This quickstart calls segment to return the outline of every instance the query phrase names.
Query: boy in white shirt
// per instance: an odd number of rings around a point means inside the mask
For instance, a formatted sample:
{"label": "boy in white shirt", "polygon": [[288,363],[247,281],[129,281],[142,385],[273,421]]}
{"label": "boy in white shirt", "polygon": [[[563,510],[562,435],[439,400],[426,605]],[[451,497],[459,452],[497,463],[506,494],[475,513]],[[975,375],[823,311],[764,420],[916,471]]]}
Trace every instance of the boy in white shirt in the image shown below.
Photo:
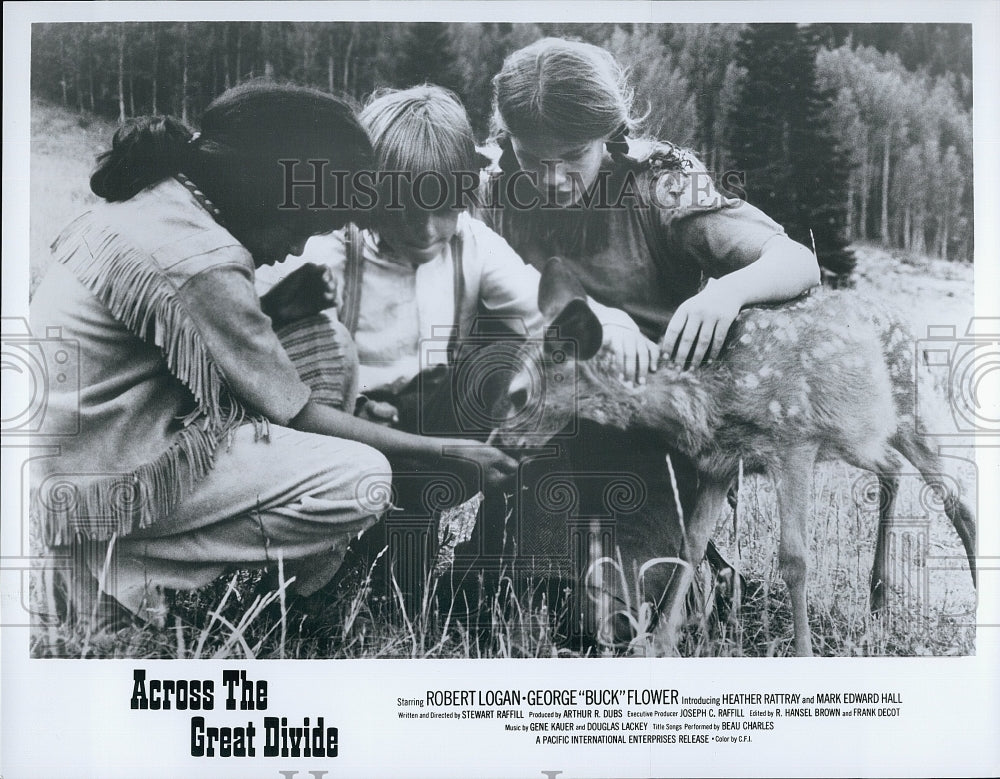
{"label": "boy in white shirt", "polygon": [[[258,292],[267,293],[265,311],[277,320],[286,320],[332,305],[332,312],[350,331],[358,351],[358,389],[364,399],[381,399],[358,405],[360,413],[391,424],[401,424],[391,399],[400,396],[421,372],[449,362],[449,341],[456,335],[458,342],[475,340],[484,321],[493,332],[497,323],[519,336],[538,335],[543,322],[537,307],[539,272],[511,250],[506,241],[468,213],[464,197],[476,190],[462,185],[477,182],[480,159],[466,112],[455,96],[440,87],[427,85],[382,93],[366,105],[359,118],[371,137],[383,180],[374,209],[375,230],[348,229],[310,239],[299,257],[257,272]],[[590,301],[606,329],[606,342],[614,349],[611,327],[639,330],[628,314]]]}

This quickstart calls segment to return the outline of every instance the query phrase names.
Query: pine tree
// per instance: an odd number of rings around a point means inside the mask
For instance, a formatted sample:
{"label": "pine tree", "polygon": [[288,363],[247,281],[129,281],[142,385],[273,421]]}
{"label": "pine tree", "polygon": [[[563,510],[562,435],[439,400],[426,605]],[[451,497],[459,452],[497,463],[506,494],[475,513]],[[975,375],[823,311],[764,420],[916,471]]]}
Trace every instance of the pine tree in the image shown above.
{"label": "pine tree", "polygon": [[737,63],[744,71],[734,111],[728,116],[729,149],[735,168],[745,172],[747,198],[784,226],[789,236],[811,248],[814,242],[820,265],[842,280],[853,270],[855,258],[847,248],[846,231],[850,162],[844,151],[838,148],[828,115],[834,96],[817,87],[815,60],[819,42],[816,30],[791,24],[754,24],[745,30],[737,46]]}
{"label": "pine tree", "polygon": [[441,23],[413,23],[407,25],[401,41],[402,49],[396,70],[396,86],[405,87],[423,83],[431,83],[456,91],[461,90],[462,82],[447,24]]}

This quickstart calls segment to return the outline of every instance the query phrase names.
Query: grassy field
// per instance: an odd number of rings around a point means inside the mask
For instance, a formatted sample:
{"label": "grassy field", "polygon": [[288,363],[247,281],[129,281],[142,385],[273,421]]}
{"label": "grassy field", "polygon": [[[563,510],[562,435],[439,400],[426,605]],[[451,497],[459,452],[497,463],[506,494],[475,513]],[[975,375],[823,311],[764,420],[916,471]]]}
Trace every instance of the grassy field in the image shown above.
{"label": "grassy field", "polygon": [[[135,627],[95,630],[58,623],[41,624],[33,636],[33,652],[39,656],[104,657],[245,657],[268,658],[345,657],[513,657],[574,656],[615,652],[568,641],[560,634],[557,597],[527,597],[524,585],[506,576],[474,597],[479,623],[463,623],[447,603],[428,595],[417,612],[406,615],[397,607],[402,594],[392,586],[376,587],[366,563],[347,564],[335,585],[305,602],[291,603],[280,578],[273,581],[256,572],[241,572],[194,593],[178,593],[165,630]],[[812,526],[809,593],[814,645],[818,654],[840,656],[903,655],[957,655],[974,653],[974,593],[958,538],[915,474],[903,475],[896,512],[901,532],[910,539],[901,551],[898,589],[891,594],[889,616],[875,620],[868,613],[868,581],[875,542],[877,507],[869,497],[874,476],[839,464],[822,466],[817,475]],[[735,521],[722,519],[716,537],[746,577],[746,588],[740,609],[692,621],[682,648],[685,654],[707,656],[772,656],[790,653],[791,624],[786,592],[777,570],[777,536],[773,488],[766,479],[751,478],[743,485]],[[86,185],[95,154],[108,146],[113,128],[105,122],[70,114],[48,104],[34,103],[32,114],[31,185],[31,274],[33,290],[48,263],[48,244],[64,224],[94,199]],[[972,312],[973,268],[858,244],[857,288],[908,313],[918,338],[932,325],[954,325],[961,335]],[[967,440],[949,460],[967,496],[975,506],[975,472]],[[633,615],[639,640],[649,617],[638,608]],[[33,600],[44,611],[44,591],[36,586]],[[703,598],[712,602],[710,577],[705,577]],[[446,585],[430,581],[428,591]]]}

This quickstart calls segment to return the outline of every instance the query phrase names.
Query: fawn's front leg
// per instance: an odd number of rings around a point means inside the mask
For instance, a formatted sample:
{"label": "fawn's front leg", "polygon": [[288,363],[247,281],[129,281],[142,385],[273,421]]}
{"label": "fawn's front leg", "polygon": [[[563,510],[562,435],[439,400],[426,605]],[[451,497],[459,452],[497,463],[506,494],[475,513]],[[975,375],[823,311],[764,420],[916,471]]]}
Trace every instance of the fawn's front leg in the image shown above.
{"label": "fawn's front leg", "polygon": [[692,516],[682,521],[685,532],[682,547],[681,556],[689,565],[680,567],[679,575],[672,577],[664,598],[659,620],[653,638],[654,651],[658,654],[677,654],[679,635],[685,619],[685,601],[697,567],[704,558],[708,542],[717,521],[726,503],[728,490],[731,480],[715,480],[706,477],[699,486],[699,490]]}
{"label": "fawn's front leg", "polygon": [[780,471],[773,474],[775,479],[781,531],[779,551],[779,568],[789,591],[793,617],[795,654],[801,656],[812,656],[811,634],[808,619],[806,589],[808,542],[807,525],[811,504],[814,469],[817,451],[816,447],[810,444],[787,448],[783,456]]}

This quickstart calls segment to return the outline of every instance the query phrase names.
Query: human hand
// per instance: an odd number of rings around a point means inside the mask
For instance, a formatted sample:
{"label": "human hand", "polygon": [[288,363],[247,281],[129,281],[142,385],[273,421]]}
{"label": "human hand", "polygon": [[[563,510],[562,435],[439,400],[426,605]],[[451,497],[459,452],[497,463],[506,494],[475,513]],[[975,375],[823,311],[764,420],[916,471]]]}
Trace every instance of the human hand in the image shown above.
{"label": "human hand", "polygon": [[283,279],[261,298],[262,309],[272,319],[276,326],[314,315],[335,304],[337,288],[336,280],[329,266],[312,263],[306,263]]}
{"label": "human hand", "polygon": [[461,439],[451,439],[442,446],[442,456],[449,456],[471,461],[469,465],[475,464],[485,480],[485,487],[495,487],[503,482],[516,472],[518,464],[516,460],[495,447],[487,445],[477,441]]}
{"label": "human hand", "polygon": [[673,362],[684,367],[700,365],[703,360],[710,361],[718,357],[729,329],[739,313],[743,303],[742,297],[728,285],[720,283],[718,279],[710,279],[705,288],[679,306],[669,323],[659,349]]}
{"label": "human hand", "polygon": [[611,352],[620,371],[618,379],[630,385],[634,382],[641,384],[646,383],[646,373],[657,369],[660,353],[659,347],[644,336],[638,329],[616,324],[607,323],[603,325],[604,337],[604,347]]}
{"label": "human hand", "polygon": [[373,423],[391,427],[399,423],[399,419],[398,409],[393,405],[387,402],[371,400],[367,399],[355,415]]}

